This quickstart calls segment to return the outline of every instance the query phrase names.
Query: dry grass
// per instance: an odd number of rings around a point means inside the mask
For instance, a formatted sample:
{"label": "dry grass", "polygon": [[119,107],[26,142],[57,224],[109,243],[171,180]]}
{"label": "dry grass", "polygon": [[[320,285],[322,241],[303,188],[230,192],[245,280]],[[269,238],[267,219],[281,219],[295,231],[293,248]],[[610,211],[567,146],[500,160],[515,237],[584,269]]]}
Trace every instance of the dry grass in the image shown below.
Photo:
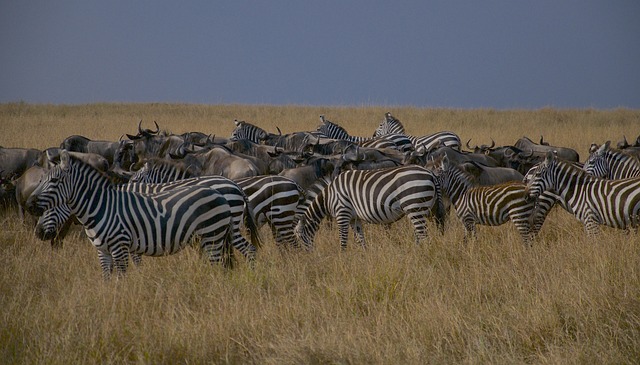
{"label": "dry grass", "polygon": [[[640,255],[638,234],[605,229],[597,242],[586,239],[580,223],[561,209],[551,213],[534,248],[525,249],[512,225],[480,227],[478,241],[462,245],[463,230],[454,219],[443,236],[433,232],[429,242],[415,247],[409,223],[403,219],[388,231],[376,226],[364,227],[370,245],[366,251],[352,243],[346,252],[340,252],[336,228],[323,227],[316,238],[316,249],[310,253],[278,251],[264,229],[266,243],[253,270],[244,263],[231,272],[207,265],[193,248],[174,256],[145,260],[143,266],[131,269],[125,278],[103,282],[95,252],[79,230],[66,240],[64,248],[56,251],[34,237],[29,228],[18,222],[12,210],[0,215],[0,245],[0,361],[6,363],[246,363],[276,364],[291,363],[639,363],[640,356]],[[46,148],[58,144],[66,135],[82,134],[95,139],[118,139],[122,133],[135,133],[139,119],[149,129],[155,119],[161,127],[177,133],[194,130],[228,136],[237,117],[274,131],[277,125],[284,132],[315,129],[320,113],[358,135],[371,135],[388,107],[308,107],[172,105],[102,105],[60,106],[0,104],[1,146]],[[637,137],[640,112],[627,110],[518,110],[510,111],[401,108],[390,108],[412,134],[418,135],[450,129],[472,143],[488,143],[491,136],[499,144],[510,144],[523,135],[537,139],[541,133],[552,143],[576,148],[584,159],[590,143]]]}

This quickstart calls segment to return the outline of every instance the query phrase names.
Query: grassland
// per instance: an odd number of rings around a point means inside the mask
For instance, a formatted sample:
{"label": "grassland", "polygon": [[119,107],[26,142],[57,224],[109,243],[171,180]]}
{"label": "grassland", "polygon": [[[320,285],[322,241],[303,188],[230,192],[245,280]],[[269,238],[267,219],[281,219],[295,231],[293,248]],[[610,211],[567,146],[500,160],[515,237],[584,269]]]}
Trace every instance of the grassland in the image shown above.
{"label": "grassland", "polygon": [[[103,281],[95,251],[78,228],[66,240],[63,248],[55,251],[34,237],[29,226],[19,222],[13,209],[0,214],[0,362],[37,364],[100,363],[251,363],[270,364],[525,363],[529,364],[640,363],[640,242],[638,234],[604,229],[598,240],[588,240],[576,218],[561,210],[553,210],[533,248],[525,250],[513,226],[479,227],[478,241],[462,245],[463,227],[453,218],[443,236],[433,228],[429,241],[416,247],[408,221],[399,221],[389,231],[376,226],[364,226],[369,245],[366,251],[351,242],[348,250],[340,252],[336,228],[322,227],[313,252],[282,252],[276,248],[266,227],[262,231],[265,242],[254,269],[242,262],[232,272],[207,265],[194,248],[165,258],[146,258],[143,265],[116,280]],[[157,121],[161,128],[177,133],[195,130],[228,137],[237,117],[274,132],[278,126],[283,132],[316,129],[319,113],[347,128],[351,134],[370,136],[388,109],[403,122],[409,134],[420,135],[451,129],[473,145],[495,141],[499,145],[508,144],[525,135],[537,140],[542,134],[550,143],[575,148],[584,162],[590,143],[640,135],[640,110],[461,110],[400,107],[340,107],[146,104],[38,105],[20,103],[0,105],[1,146],[45,148],[58,145],[66,135],[81,134],[94,139],[116,140],[124,133],[136,134],[138,120],[148,129]]]}

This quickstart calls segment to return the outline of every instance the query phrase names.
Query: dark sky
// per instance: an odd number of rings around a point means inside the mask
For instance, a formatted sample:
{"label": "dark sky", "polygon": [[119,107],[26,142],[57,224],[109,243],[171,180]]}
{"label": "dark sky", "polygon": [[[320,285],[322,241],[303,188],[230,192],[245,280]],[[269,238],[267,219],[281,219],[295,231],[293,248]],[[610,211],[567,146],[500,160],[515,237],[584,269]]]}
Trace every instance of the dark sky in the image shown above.
{"label": "dark sky", "polygon": [[153,102],[337,105],[407,105],[423,107],[488,108],[592,107],[597,108],[640,107],[640,0],[440,1],[136,1],[36,1],[0,0],[0,102],[26,101],[36,103]]}

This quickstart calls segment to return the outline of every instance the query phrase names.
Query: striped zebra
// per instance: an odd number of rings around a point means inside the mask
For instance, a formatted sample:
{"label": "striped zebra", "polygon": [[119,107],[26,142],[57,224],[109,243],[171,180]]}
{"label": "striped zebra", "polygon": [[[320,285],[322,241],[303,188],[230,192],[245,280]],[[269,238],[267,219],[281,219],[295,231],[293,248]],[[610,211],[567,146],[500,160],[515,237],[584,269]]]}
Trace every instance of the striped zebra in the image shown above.
{"label": "striped zebra", "polygon": [[[62,204],[46,210],[39,218],[35,229],[37,236],[44,240],[52,239],[59,234],[61,239],[63,238],[74,219],[72,209],[66,204]],[[113,261],[108,257],[103,258],[104,254],[102,251],[98,251],[100,263],[101,262],[106,259],[109,264],[109,273],[113,272],[114,268]],[[134,252],[128,252],[134,264],[138,266],[141,264],[141,256]]]}
{"label": "striped zebra", "polygon": [[[535,201],[528,199],[526,192],[526,185],[521,182],[508,182],[495,185],[477,186],[474,182],[474,177],[470,174],[449,161],[446,155],[434,161],[434,171],[442,187],[443,195],[448,196],[456,211],[457,215],[465,229],[464,241],[467,242],[470,236],[476,238],[476,224],[495,226],[501,225],[510,220],[515,226],[521,236],[525,246],[531,246],[533,238],[540,229],[548,213],[548,209],[536,209]],[[532,217],[535,211],[537,217]]]}
{"label": "striped zebra", "polygon": [[109,278],[113,268],[119,273],[124,273],[128,265],[129,252],[151,256],[162,256],[177,253],[195,238],[199,238],[202,251],[206,253],[213,264],[219,262],[226,244],[231,238],[232,219],[229,205],[224,196],[214,189],[203,186],[190,186],[147,195],[117,189],[106,175],[63,151],[61,155],[61,163],[50,170],[29,199],[29,205],[36,211],[42,211],[66,204],[85,228],[85,232],[99,253],[104,278]]}
{"label": "striped zebra", "polygon": [[[234,193],[242,192],[246,197],[248,206],[251,214],[246,215],[253,217],[254,224],[257,230],[265,224],[269,224],[275,241],[280,246],[284,245],[297,246],[297,241],[294,234],[295,216],[299,210],[298,206],[304,202],[305,197],[303,189],[290,179],[285,177],[274,175],[263,175],[239,179],[235,182],[220,176],[207,176],[207,181],[211,181],[214,188],[222,191],[231,188],[227,185],[234,185]],[[143,165],[131,178],[131,182],[156,183],[166,183],[176,180],[192,177],[193,174],[186,165],[163,159],[149,159]],[[229,198],[230,204],[233,200]]]}
{"label": "striped zebra", "polygon": [[460,151],[461,147],[461,141],[458,135],[449,131],[443,131],[432,134],[419,137],[408,135],[405,133],[405,129],[399,120],[392,116],[390,112],[386,112],[385,115],[385,119],[374,132],[374,137],[379,137],[391,134],[398,134],[406,136],[411,142],[415,150],[422,148],[429,149],[442,143],[442,146],[447,146]]}
{"label": "striped zebra", "polygon": [[586,172],[597,177],[613,180],[636,177],[640,177],[640,160],[635,156],[624,153],[619,150],[610,149],[610,141],[606,141],[603,145],[599,147],[595,144],[591,146],[589,157],[583,167]]}
{"label": "striped zebra", "polygon": [[351,136],[343,127],[328,120],[321,114],[320,119],[322,124],[317,128],[317,132],[323,137],[341,140],[345,140],[357,144],[362,147],[377,148],[377,149],[392,148],[406,154],[414,149],[410,139],[403,134],[390,134],[382,136],[372,137],[367,137]]}
{"label": "striped zebra", "polygon": [[620,229],[637,228],[639,223],[640,201],[640,178],[633,178],[617,180],[606,180],[594,176],[568,162],[559,159],[550,151],[536,169],[532,178],[527,185],[528,193],[531,198],[538,198],[544,191],[551,191],[557,194],[567,205],[576,218],[584,224],[586,233],[590,236],[597,235],[599,224]]}
{"label": "striped zebra", "polygon": [[[143,183],[137,182],[115,186],[117,190],[139,193],[148,195],[192,186],[200,186],[215,189],[222,194],[229,204],[232,219],[231,232],[231,245],[240,251],[250,262],[255,259],[256,246],[260,244],[258,229],[252,214],[246,197],[242,189],[236,184],[218,176],[205,176],[179,180],[165,183]],[[57,236],[71,221],[73,212],[67,204],[61,204],[47,210],[40,216],[35,229],[38,236],[44,239]],[[243,221],[249,231],[253,245],[248,243],[240,232]],[[225,252],[225,264],[231,264],[230,258],[226,256],[233,252]],[[224,250],[228,251],[226,245]]]}
{"label": "striped zebra", "polygon": [[431,171],[415,165],[375,170],[352,170],[341,173],[323,190],[315,198],[301,216],[296,228],[296,233],[301,241],[310,249],[316,233],[323,218],[330,216],[334,218],[338,226],[341,248],[346,249],[349,226],[353,229],[357,241],[364,247],[366,246],[362,228],[362,222],[377,224],[383,224],[395,222],[405,215],[409,217],[414,227],[416,243],[427,236],[427,217],[431,215],[431,209],[436,207],[435,219],[441,224],[444,219],[440,187]]}

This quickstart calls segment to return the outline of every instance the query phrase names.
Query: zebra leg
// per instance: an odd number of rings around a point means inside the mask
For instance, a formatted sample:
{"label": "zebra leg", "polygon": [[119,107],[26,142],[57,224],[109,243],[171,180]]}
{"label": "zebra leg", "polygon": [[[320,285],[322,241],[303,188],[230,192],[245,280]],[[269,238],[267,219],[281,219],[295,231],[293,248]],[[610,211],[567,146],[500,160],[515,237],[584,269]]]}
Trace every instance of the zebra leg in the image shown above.
{"label": "zebra leg", "polygon": [[419,212],[415,214],[409,214],[409,218],[412,223],[414,227],[414,235],[416,244],[419,244],[421,240],[426,239],[428,235],[427,232],[427,215]]}
{"label": "zebra leg", "polygon": [[474,240],[476,239],[476,225],[474,220],[472,219],[465,219],[464,218],[463,223],[465,230],[463,241],[464,244],[467,244],[470,238]]}
{"label": "zebra leg", "polygon": [[531,218],[527,217],[517,217],[513,216],[515,217],[511,217],[512,222],[520,234],[523,241],[524,247],[532,247],[533,235],[529,223]]}
{"label": "zebra leg", "polygon": [[599,224],[597,220],[591,215],[587,216],[584,221],[585,231],[588,237],[597,237],[599,233]]}
{"label": "zebra leg", "polygon": [[366,244],[362,226],[360,220],[356,219],[351,222],[351,227],[354,233],[354,238],[356,242],[360,244],[363,248],[366,248]]}
{"label": "zebra leg", "polygon": [[232,240],[232,245],[238,250],[250,261],[255,260],[256,252],[256,247],[248,242],[241,234],[238,226],[234,225],[234,227],[230,228],[231,232]]}
{"label": "zebra leg", "polygon": [[348,233],[351,217],[346,215],[343,215],[336,217],[336,222],[338,226],[341,247],[344,251],[347,247]]}
{"label": "zebra leg", "polygon": [[138,267],[142,264],[142,259],[141,255],[136,253],[130,252],[130,256],[135,266]]}
{"label": "zebra leg", "polygon": [[117,274],[120,275],[124,275],[128,267],[129,255],[129,248],[123,245],[119,245],[110,251],[113,258],[114,267]]}
{"label": "zebra leg", "polygon": [[111,275],[113,271],[113,260],[111,255],[108,251],[98,250],[98,256],[99,260],[102,270],[103,274],[103,278],[106,280],[110,279]]}

